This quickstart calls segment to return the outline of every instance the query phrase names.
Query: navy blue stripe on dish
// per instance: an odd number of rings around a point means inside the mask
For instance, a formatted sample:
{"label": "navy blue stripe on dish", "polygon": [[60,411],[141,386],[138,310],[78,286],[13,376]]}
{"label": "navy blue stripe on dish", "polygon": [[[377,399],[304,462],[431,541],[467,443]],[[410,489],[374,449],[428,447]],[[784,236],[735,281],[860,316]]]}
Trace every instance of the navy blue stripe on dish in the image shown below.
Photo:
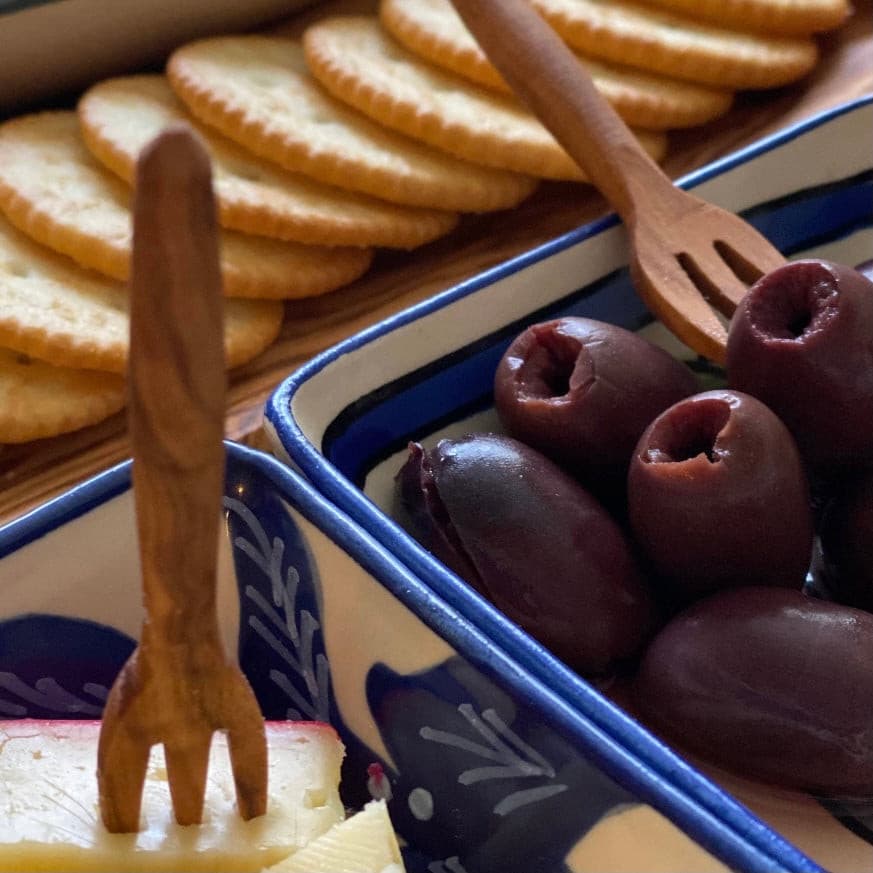
{"label": "navy blue stripe on dish", "polygon": [[788,256],[838,238],[873,222],[873,168],[849,178],[803,190],[752,208],[743,213],[744,217],[766,236],[781,251]]}
{"label": "navy blue stripe on dish", "polygon": [[[321,443],[321,453],[358,487],[362,487],[369,470],[404,447],[408,441],[436,431],[444,426],[490,406],[494,370],[509,343],[528,324],[566,315],[577,315],[609,321],[636,330],[652,318],[636,295],[627,270],[622,268],[579,290],[364,395],[346,407],[327,426]],[[843,236],[873,223],[873,171],[866,171],[851,178],[796,192],[746,211],[743,215],[788,256]]]}

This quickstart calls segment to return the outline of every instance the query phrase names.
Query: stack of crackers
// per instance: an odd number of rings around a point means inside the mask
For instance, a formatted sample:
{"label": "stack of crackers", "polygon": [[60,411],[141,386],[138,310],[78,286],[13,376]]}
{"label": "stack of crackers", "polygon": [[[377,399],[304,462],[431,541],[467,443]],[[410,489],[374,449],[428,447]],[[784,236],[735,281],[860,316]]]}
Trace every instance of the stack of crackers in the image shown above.
{"label": "stack of crackers", "polygon": [[[222,239],[227,359],[231,368],[251,360],[274,341],[282,327],[283,300],[325,294],[355,280],[369,268],[376,247],[412,249],[453,231],[461,214],[512,208],[533,192],[540,178],[582,183],[584,175],[539,122],[512,95],[446,0],[382,0],[365,14],[320,14],[269,34],[215,37],[183,45],[169,58],[164,75],[138,75],[99,82],[82,96],[76,109],[15,117],[0,126],[0,442],[18,442],[51,436],[96,423],[123,408],[128,342],[127,281],[131,254],[131,188],[138,151],[164,126],[183,119],[197,130],[211,152]],[[666,151],[666,130],[704,124],[728,111],[736,90],[781,86],[804,76],[819,58],[813,34],[839,25],[849,13],[848,0],[531,0],[581,58],[597,85],[657,159]]]}

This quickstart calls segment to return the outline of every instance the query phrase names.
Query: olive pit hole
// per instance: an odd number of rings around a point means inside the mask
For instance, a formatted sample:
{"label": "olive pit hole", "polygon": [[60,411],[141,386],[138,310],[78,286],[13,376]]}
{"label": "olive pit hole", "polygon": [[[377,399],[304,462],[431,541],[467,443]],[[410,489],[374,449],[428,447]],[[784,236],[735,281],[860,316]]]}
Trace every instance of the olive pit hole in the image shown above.
{"label": "olive pit hole", "polygon": [[836,314],[839,294],[834,278],[829,271],[817,266],[798,263],[790,266],[794,269],[775,272],[762,279],[751,292],[749,312],[753,328],[764,337],[778,340],[799,341],[813,332],[823,329]]}
{"label": "olive pit hole", "polygon": [[534,331],[533,342],[520,373],[525,392],[528,396],[546,399],[564,397],[575,387],[585,381],[584,376],[591,367],[589,356],[584,353],[584,347],[578,339],[566,335],[546,325],[543,329]]}
{"label": "olive pit hole", "polygon": [[646,463],[682,463],[702,455],[711,463],[718,463],[721,456],[716,446],[718,437],[730,418],[731,411],[730,406],[726,401],[714,398],[677,404],[657,421],[651,431],[642,458]]}
{"label": "olive pit hole", "polygon": [[813,314],[808,310],[801,309],[793,313],[787,325],[787,330],[794,338],[798,338],[804,334],[811,324],[813,319]]}

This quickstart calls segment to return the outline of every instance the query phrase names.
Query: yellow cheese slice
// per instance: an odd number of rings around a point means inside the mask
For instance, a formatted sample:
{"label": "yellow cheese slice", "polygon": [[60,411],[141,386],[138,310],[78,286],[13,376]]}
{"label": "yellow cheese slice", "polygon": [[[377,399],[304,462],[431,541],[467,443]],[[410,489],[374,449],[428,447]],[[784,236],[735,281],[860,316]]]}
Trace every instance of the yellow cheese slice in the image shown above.
{"label": "yellow cheese slice", "polygon": [[369,802],[362,811],[339,823],[296,853],[271,868],[267,873],[404,873],[405,869],[385,801]]}
{"label": "yellow cheese slice", "polygon": [[161,747],[153,748],[144,791],[140,833],[110,835],[101,824],[97,797],[96,756],[99,722],[23,721],[0,722],[0,871],[187,871],[259,871],[289,856],[345,818],[338,791],[343,747],[332,727],[305,723],[268,723],[269,763],[269,797],[267,814],[245,823],[238,814],[225,736],[216,733],[212,746],[203,825],[179,827],[173,817]]}

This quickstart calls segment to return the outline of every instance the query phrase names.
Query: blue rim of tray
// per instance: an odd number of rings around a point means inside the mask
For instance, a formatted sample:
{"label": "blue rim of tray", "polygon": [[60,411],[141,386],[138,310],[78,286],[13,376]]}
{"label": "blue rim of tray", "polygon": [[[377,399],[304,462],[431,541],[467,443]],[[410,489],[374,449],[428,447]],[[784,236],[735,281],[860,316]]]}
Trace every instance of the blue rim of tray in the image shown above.
{"label": "blue rim of tray", "polygon": [[[269,398],[265,415],[294,463],[322,493],[381,542],[391,542],[396,554],[416,573],[434,583],[434,590],[507,651],[521,664],[584,715],[604,727],[618,730],[634,754],[655,770],[675,779],[678,775],[700,803],[715,810],[724,803],[724,793],[664,745],[658,742],[562,663],[470,589],[461,589],[445,567],[402,533],[398,526],[385,515],[310,443],[290,413],[293,398],[298,389],[329,364],[384,335],[597,234],[618,223],[617,216],[610,215],[561,236],[386,319],[319,354],[286,379]],[[683,177],[676,184],[690,189],[791,141],[837,118],[873,103],[872,94],[828,110],[771,135]],[[734,819],[734,826],[767,852],[766,843],[748,822]],[[730,816],[750,815],[738,805],[732,810],[720,810]],[[760,822],[765,834],[774,833]]]}
{"label": "blue rim of tray", "polygon": [[[604,772],[634,793],[642,801],[658,809],[715,856],[748,873],[784,873],[785,868],[800,873],[823,873],[821,868],[715,786],[709,786],[708,803],[700,804],[698,775],[655,740],[644,735],[639,738],[649,745],[652,756],[668,766],[653,768],[639,757],[628,742],[628,731],[642,734],[640,727],[626,721],[613,706],[613,718],[603,725],[587,718],[521,666],[476,627],[465,620],[368,533],[320,495],[300,475],[272,457],[228,441],[228,458],[253,468],[274,484],[287,501],[382,584],[422,621],[472,662],[486,667],[567,736],[580,743],[580,748],[594,759]],[[125,461],[0,529],[0,558],[34,541],[130,489],[131,461]]]}

